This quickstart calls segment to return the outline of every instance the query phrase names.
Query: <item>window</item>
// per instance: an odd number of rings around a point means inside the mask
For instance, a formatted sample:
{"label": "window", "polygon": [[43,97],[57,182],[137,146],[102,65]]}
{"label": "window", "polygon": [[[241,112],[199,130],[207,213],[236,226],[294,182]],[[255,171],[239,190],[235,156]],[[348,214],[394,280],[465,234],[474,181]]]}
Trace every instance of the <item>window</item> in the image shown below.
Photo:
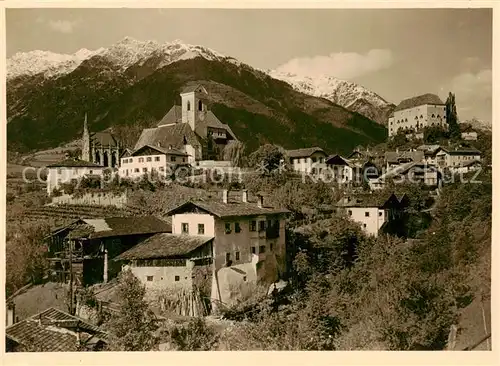
{"label": "window", "polygon": [[139,163],[140,163],[144,162],[144,158],[139,158]]}
{"label": "window", "polygon": [[152,282],[153,280],[153,276],[147,276],[146,278],[148,282]]}
{"label": "window", "polygon": [[146,160],[147,162],[151,162],[152,160],[152,158],[151,157],[147,157]]}
{"label": "window", "polygon": [[259,231],[264,231],[265,229],[265,221],[259,221]]}
{"label": "window", "polygon": [[129,158],[128,161],[128,163],[132,163],[133,162],[133,158]]}
{"label": "window", "polygon": [[366,228],[367,225],[365,224],[363,224],[363,228]]}
{"label": "window", "polygon": [[191,110],[191,106],[190,101],[187,101],[187,111],[190,111]]}
{"label": "window", "polygon": [[246,283],[247,277],[245,276],[243,276],[243,281],[245,281]]}
{"label": "window", "polygon": [[203,110],[203,105],[201,99],[198,103],[198,110],[201,111]]}
{"label": "window", "polygon": [[164,167],[159,167],[159,170],[163,172],[165,169]]}
{"label": "window", "polygon": [[365,217],[369,217],[370,216],[369,212],[365,212]]}
{"label": "window", "polygon": [[270,243],[270,251],[274,250],[273,249],[273,243]]}
{"label": "window", "polygon": [[316,159],[317,158],[313,157],[311,159],[313,163],[316,163]]}
{"label": "window", "polygon": [[226,253],[226,263],[229,263],[230,261],[230,257],[231,257],[230,253]]}
{"label": "window", "polygon": [[253,246],[251,248],[251,253],[254,254],[256,253],[256,248],[257,247]]}
{"label": "window", "polygon": [[185,162],[185,157],[183,157],[182,160],[182,162]]}
{"label": "window", "polygon": [[57,168],[57,174],[62,174],[62,169],[61,168]]}
{"label": "window", "polygon": [[160,162],[160,157],[158,156],[157,155],[154,159],[154,161],[158,162],[159,160]]}
{"label": "window", "polygon": [[93,174],[93,170],[89,170],[89,174]]}
{"label": "window", "polygon": [[259,247],[259,255],[261,253],[265,253],[265,245],[263,245]]}
{"label": "window", "polygon": [[348,210],[348,215],[351,216],[352,216],[352,210]]}
{"label": "window", "polygon": [[198,233],[199,235],[203,235],[205,233],[204,228],[204,224],[198,224]]}
{"label": "window", "polygon": [[231,232],[231,223],[225,223],[225,232],[226,234],[230,234]]}
{"label": "window", "polygon": [[383,214],[383,213],[381,210],[378,214],[380,218]]}
{"label": "window", "polygon": [[253,219],[250,223],[250,231],[256,231],[256,221],[254,220]]}
{"label": "window", "polygon": [[182,223],[181,226],[181,231],[184,235],[185,234],[189,233],[189,224],[187,223]]}
{"label": "window", "polygon": [[134,168],[134,172],[138,173],[139,172],[139,168]]}
{"label": "window", "polygon": [[176,162],[176,157],[175,156],[171,156],[170,160],[172,161],[170,162]]}
{"label": "window", "polygon": [[236,222],[235,225],[235,233],[240,233],[241,231],[240,223],[238,222]]}
{"label": "window", "polygon": [[177,276],[177,274],[174,278],[175,282],[181,281],[180,280],[180,276]]}
{"label": "window", "polygon": [[240,254],[241,253],[237,252],[235,254],[235,259],[238,261],[240,258]]}
{"label": "window", "polygon": [[148,169],[145,167],[141,170],[144,172],[147,172]]}

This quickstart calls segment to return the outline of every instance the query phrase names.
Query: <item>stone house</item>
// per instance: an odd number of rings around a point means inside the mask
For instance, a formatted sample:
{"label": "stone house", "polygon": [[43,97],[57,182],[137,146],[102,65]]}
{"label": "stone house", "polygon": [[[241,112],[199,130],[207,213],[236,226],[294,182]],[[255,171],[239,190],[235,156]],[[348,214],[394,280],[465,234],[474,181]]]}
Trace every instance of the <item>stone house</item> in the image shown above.
{"label": "stone house", "polygon": [[391,222],[399,219],[402,215],[404,207],[407,202],[405,196],[398,198],[394,193],[389,196],[376,193],[368,193],[366,194],[360,194],[353,196],[346,196],[337,202],[337,207],[341,210],[345,211],[350,218],[361,225],[362,230],[369,235],[377,237],[381,231],[388,227]]}
{"label": "stone house", "polygon": [[232,140],[237,140],[236,136],[228,125],[221,122],[209,108],[209,94],[203,85],[195,84],[182,89],[181,95],[181,106],[174,105],[158,123],[156,127],[143,130],[135,146],[136,150],[146,145],[164,148],[172,148],[187,154],[189,164],[194,165],[194,161],[205,160],[219,160],[220,151]]}
{"label": "stone house", "polygon": [[156,235],[117,257],[116,260],[130,267],[133,273],[150,289],[181,289],[185,292],[192,291],[203,282],[203,291],[210,299],[212,310],[222,304],[228,304],[236,300],[240,294],[234,289],[250,283],[264,283],[271,284],[285,277],[287,269],[287,257],[285,237],[285,217],[288,211],[283,209],[271,207],[264,204],[262,196],[258,196],[256,201],[250,201],[246,191],[241,192],[241,198],[231,198],[226,190],[222,192],[222,200],[189,201],[167,212],[172,218],[172,234],[162,234]]}
{"label": "stone house", "polygon": [[327,167],[325,161],[326,161],[327,155],[324,150],[318,147],[312,147],[310,148],[304,148],[292,150],[288,150],[287,154],[291,168],[295,171],[307,174],[318,175],[322,174],[324,169]]}
{"label": "stone house", "polygon": [[50,262],[49,275],[53,281],[65,283],[69,282],[71,273],[73,276],[73,281],[85,286],[108,281],[116,276],[122,268],[110,260],[118,255],[153,235],[159,233],[171,232],[171,226],[168,222],[152,216],[135,216],[133,217],[111,217],[100,219],[78,219],[70,224],[56,229],[46,238],[47,246],[47,256]]}
{"label": "stone house", "polygon": [[106,173],[109,168],[107,167],[101,166],[95,163],[83,160],[69,158],[59,162],[51,164],[46,167],[48,172],[47,177],[47,195],[52,195],[53,191],[60,188],[62,184],[67,183],[87,177],[102,178]]}
{"label": "stone house", "polygon": [[122,178],[136,179],[141,177],[146,174],[157,174],[164,177],[174,172],[177,167],[188,165],[188,154],[182,151],[176,149],[170,146],[165,148],[145,145],[122,158],[119,171],[119,176]]}

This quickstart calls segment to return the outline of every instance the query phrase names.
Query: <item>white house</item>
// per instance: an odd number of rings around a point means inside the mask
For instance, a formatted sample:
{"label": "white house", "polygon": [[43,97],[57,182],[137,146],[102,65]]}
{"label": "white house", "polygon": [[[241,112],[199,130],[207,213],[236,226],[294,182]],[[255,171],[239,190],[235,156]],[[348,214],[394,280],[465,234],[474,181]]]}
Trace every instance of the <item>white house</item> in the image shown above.
{"label": "white house", "polygon": [[436,158],[437,153],[440,151],[441,147],[440,145],[427,145],[426,144],[418,146],[416,150],[421,151],[424,153],[424,162],[429,165],[437,165]]}
{"label": "white house", "polygon": [[462,139],[465,140],[469,141],[473,141],[477,140],[478,136],[476,131],[474,130],[470,124],[460,124],[461,136]]}
{"label": "white house", "polygon": [[459,166],[470,161],[476,160],[481,161],[481,152],[474,148],[445,148],[443,147],[437,152],[436,157],[436,163],[441,169],[458,167]]}
{"label": "white house", "polygon": [[467,173],[481,169],[482,165],[481,161],[477,160],[470,160],[465,162],[464,162],[457,166],[451,167],[450,170],[454,173]]}
{"label": "white house", "polygon": [[369,235],[378,236],[379,232],[387,222],[398,218],[403,208],[403,200],[398,198],[393,194],[388,197],[377,193],[370,193],[368,194],[360,194],[353,197],[346,196],[337,203],[337,207],[346,211],[347,215],[354,221],[360,224],[363,231]]}
{"label": "white house", "polygon": [[351,162],[347,159],[339,155],[335,155],[330,157],[326,160],[326,164],[329,169],[329,171],[333,176],[333,181],[337,183],[348,183],[353,181],[355,176],[355,164]]}
{"label": "white house", "polygon": [[412,150],[406,151],[402,151],[396,150],[398,151],[389,151],[385,153],[385,159],[387,172],[397,167],[410,162],[419,163],[424,162],[424,152],[418,150],[414,151]]}
{"label": "white house", "polygon": [[322,174],[324,169],[327,167],[326,162],[327,154],[321,148],[317,147],[310,148],[305,148],[292,150],[288,150],[287,154],[290,160],[290,165],[294,171],[309,174]]}
{"label": "white house", "polygon": [[400,131],[407,133],[410,132],[416,132],[425,127],[441,127],[443,128],[447,126],[446,117],[446,106],[437,95],[431,94],[426,94],[404,100],[395,108],[394,115],[390,117],[388,121],[389,137],[395,136]]}
{"label": "white house", "polygon": [[59,188],[64,183],[69,183],[73,180],[77,180],[86,177],[102,177],[106,171],[110,173],[113,172],[111,168],[99,165],[88,161],[75,159],[67,159],[47,166],[48,173],[47,178],[47,191],[48,195],[51,195],[54,189]]}
{"label": "white house", "polygon": [[188,154],[178,150],[170,146],[166,148],[155,146],[145,145],[136,150],[126,157],[121,158],[121,162],[119,170],[119,174],[121,178],[125,178],[134,179],[139,178],[146,174],[156,173],[162,176],[166,176],[172,173],[176,167],[188,164]]}

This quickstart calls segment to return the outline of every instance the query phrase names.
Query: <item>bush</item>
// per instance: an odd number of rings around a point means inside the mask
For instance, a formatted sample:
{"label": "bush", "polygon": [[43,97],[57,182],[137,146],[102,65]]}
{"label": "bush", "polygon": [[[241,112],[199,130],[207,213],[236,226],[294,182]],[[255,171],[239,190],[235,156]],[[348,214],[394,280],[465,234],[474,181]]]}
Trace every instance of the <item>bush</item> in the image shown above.
{"label": "bush", "polygon": [[203,318],[198,317],[191,320],[184,326],[175,326],[170,332],[171,341],[177,348],[177,350],[184,351],[206,351],[214,349],[218,342],[218,334],[212,327],[208,326],[206,322]]}

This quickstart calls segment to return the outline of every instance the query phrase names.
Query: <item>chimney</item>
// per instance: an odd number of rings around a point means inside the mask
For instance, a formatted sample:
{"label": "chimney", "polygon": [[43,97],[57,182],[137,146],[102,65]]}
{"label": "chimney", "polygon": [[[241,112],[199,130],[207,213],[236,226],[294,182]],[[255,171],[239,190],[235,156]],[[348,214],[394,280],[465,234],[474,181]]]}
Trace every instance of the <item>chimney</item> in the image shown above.
{"label": "chimney", "polygon": [[9,326],[15,323],[16,321],[15,308],[15,304],[12,302],[7,304],[7,313],[6,311],[7,319],[6,318],[7,323],[6,326]]}
{"label": "chimney", "polygon": [[258,194],[257,197],[257,204],[259,208],[262,208],[263,206],[263,196],[260,194]]}
{"label": "chimney", "polygon": [[157,147],[161,147],[161,142],[158,141],[157,143]]}
{"label": "chimney", "polygon": [[229,190],[225,189],[222,191],[223,203],[226,203],[227,205],[228,201],[228,191]]}
{"label": "chimney", "polygon": [[248,192],[245,188],[242,192],[242,202],[247,203],[248,201]]}

